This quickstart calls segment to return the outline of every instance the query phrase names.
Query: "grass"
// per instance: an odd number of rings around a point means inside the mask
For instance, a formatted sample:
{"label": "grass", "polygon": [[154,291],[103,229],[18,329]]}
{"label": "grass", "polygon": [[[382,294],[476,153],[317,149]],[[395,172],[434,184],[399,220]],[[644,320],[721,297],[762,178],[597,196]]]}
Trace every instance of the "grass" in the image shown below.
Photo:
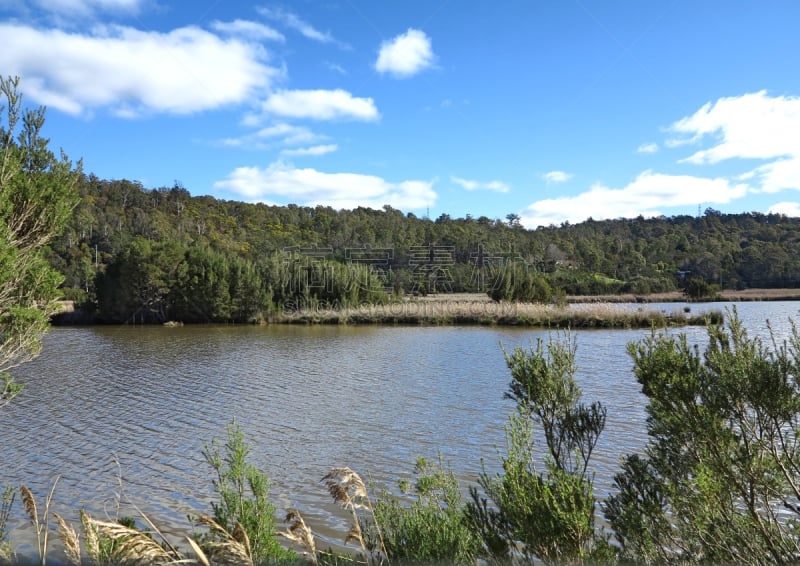
{"label": "grass", "polygon": [[721,322],[723,316],[719,311],[691,316],[676,307],[675,312],[667,313],[655,308],[636,308],[622,307],[609,302],[559,305],[547,304],[493,302],[483,295],[460,294],[406,300],[398,303],[382,305],[368,304],[356,308],[334,309],[307,309],[283,313],[277,322],[292,324],[398,324],[421,325],[487,325],[553,328],[641,328],[706,324],[709,319],[713,322]]}

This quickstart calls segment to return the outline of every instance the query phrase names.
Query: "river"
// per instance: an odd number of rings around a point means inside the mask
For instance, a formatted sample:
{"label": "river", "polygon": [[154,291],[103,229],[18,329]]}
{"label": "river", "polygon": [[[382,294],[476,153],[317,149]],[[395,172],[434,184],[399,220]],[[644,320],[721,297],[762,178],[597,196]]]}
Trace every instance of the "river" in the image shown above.
{"label": "river", "polygon": [[[27,485],[42,503],[57,478],[51,509],[73,522],[82,507],[98,518],[145,513],[158,525],[175,530],[191,530],[187,514],[210,511],[212,470],[203,459],[202,449],[213,437],[225,441],[226,427],[235,416],[252,450],[250,460],[272,478],[271,495],[280,515],[288,508],[299,508],[311,528],[327,543],[339,541],[347,529],[347,517],[332,503],[320,479],[334,466],[349,466],[387,489],[411,474],[417,456],[436,458],[439,453],[467,485],[474,482],[483,464],[495,471],[504,440],[503,426],[514,405],[503,397],[510,378],[500,345],[508,350],[550,337],[547,331],[501,327],[317,326],[188,326],[176,328],[125,326],[55,328],[46,336],[42,355],[15,373],[25,385],[23,393],[0,413],[0,484]],[[645,401],[633,376],[625,345],[645,337],[647,330],[594,330],[572,332],[577,342],[578,379],[586,402],[599,400],[608,408],[608,419],[595,456],[598,496],[607,494],[621,457],[645,446]],[[765,320],[771,320],[778,336],[786,337],[800,304],[789,302],[737,303],[737,309],[751,335],[767,336]],[[17,501],[9,523],[11,544],[22,554],[35,555],[35,534]],[[691,305],[693,311],[723,310],[732,304]],[[704,328],[684,328],[692,340],[703,341]],[[677,305],[649,305],[674,311]]]}

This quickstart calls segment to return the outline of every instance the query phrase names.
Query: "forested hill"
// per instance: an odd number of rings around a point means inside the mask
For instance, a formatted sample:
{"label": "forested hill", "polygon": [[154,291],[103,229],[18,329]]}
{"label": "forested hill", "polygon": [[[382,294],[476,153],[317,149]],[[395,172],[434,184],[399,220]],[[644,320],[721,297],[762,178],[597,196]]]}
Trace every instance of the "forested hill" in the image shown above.
{"label": "forested hill", "polygon": [[[406,291],[485,291],[502,266],[516,265],[547,276],[550,284],[569,293],[650,292],[674,289],[687,274],[727,288],[800,286],[800,219],[756,213],[729,215],[709,209],[700,217],[689,216],[588,221],[578,224],[528,230],[518,225],[515,214],[503,219],[480,217],[424,219],[392,208],[337,210],[328,207],[272,206],[221,200],[206,196],[193,197],[183,187],[148,189],[129,181],[109,181],[87,176],[80,185],[81,200],[66,231],[52,243],[52,263],[66,276],[65,295],[73,297],[94,294],[96,279],[133,247],[149,249],[150,256],[136,255],[139,269],[147,269],[149,259],[168,249],[179,256],[190,249],[201,249],[227,259],[257,264],[282,251],[311,258],[370,266],[382,273],[389,286]],[[426,276],[423,290],[419,274]]]}

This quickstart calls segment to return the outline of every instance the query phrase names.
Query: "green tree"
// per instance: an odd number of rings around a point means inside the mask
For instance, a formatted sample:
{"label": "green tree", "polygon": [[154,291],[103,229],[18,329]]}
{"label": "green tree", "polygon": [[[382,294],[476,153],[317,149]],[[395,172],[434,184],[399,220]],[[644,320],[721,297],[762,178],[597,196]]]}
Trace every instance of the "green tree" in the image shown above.
{"label": "green tree", "polygon": [[58,287],[64,278],[51,267],[44,254],[46,245],[64,226],[77,201],[75,186],[80,176],[80,164],[77,168],[62,154],[58,159],[48,148],[49,140],[41,135],[45,117],[45,108],[23,109],[22,95],[19,91],[19,78],[0,78],[0,94],[5,101],[0,107],[0,114],[6,114],[7,124],[0,123],[0,407],[7,403],[20,389],[7,372],[36,356],[41,348],[41,337],[47,330],[49,316],[57,311]]}
{"label": "green tree", "polygon": [[654,332],[649,338],[628,346],[634,362],[634,373],[648,399],[647,430],[651,440],[644,454],[629,456],[615,479],[617,490],[605,506],[605,514],[620,545],[622,558],[657,562],[754,563],[795,563],[800,555],[800,382],[800,335],[795,327],[789,339],[781,344],[774,337],[769,349],[758,338],[749,338],[734,310],[726,327],[708,326],[708,344],[703,353],[684,336]]}

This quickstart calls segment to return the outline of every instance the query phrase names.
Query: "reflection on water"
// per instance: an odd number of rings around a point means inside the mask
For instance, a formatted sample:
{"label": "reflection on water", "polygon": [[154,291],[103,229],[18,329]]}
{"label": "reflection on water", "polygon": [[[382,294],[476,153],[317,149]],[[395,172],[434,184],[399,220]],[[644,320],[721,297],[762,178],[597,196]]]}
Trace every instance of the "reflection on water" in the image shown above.
{"label": "reflection on water", "polygon": [[[122,499],[122,513],[135,514],[134,503],[158,524],[188,529],[187,513],[211,510],[211,473],[200,452],[212,437],[224,439],[226,426],[235,416],[251,445],[253,462],[273,479],[272,495],[280,512],[291,506],[301,509],[311,527],[330,542],[341,537],[346,520],[329,500],[320,479],[331,467],[346,465],[368,474],[376,484],[390,487],[398,478],[411,472],[417,456],[435,457],[439,451],[463,480],[475,481],[483,458],[491,471],[496,465],[496,450],[504,444],[503,425],[513,405],[502,398],[509,380],[500,344],[509,349],[548,335],[542,331],[479,327],[258,327],[190,326],[178,328],[144,327],[56,328],[47,336],[43,355],[17,372],[26,386],[23,394],[0,413],[0,428],[5,432],[0,449],[0,483],[26,484],[43,499],[56,477],[60,477],[52,509],[73,521],[80,507],[100,516],[115,515]],[[602,331],[577,331],[579,379],[586,401],[600,400],[608,407],[608,423],[597,450],[597,494],[606,495],[621,457],[644,446],[644,400],[633,377],[625,345],[644,336],[647,331]],[[796,303],[743,303],[737,306],[751,333],[766,336],[766,317],[781,337],[790,330],[787,317],[797,313]],[[12,520],[12,539],[18,551],[28,554],[33,534],[17,504]],[[703,340],[704,329],[684,329],[693,340]],[[727,305],[693,305],[693,310],[724,309]],[[672,313],[676,305],[662,306]]]}

